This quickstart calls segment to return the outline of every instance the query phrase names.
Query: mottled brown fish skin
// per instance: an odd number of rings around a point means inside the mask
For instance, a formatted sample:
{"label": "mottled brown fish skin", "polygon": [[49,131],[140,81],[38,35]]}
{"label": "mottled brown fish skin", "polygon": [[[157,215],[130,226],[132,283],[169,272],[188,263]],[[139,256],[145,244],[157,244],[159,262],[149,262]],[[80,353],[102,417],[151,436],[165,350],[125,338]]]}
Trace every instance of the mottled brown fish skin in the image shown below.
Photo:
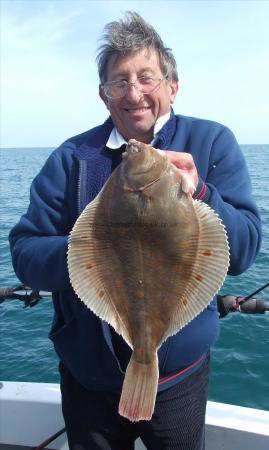
{"label": "mottled brown fish skin", "polygon": [[153,352],[159,347],[176,305],[178,305],[180,293],[176,290],[178,277],[187,282],[192,270],[188,253],[188,242],[199,234],[199,224],[190,197],[182,192],[177,171],[168,162],[167,158],[159,154],[148,145],[130,141],[127,152],[119,169],[111,178],[109,188],[103,192],[102,199],[95,214],[102,226],[95,229],[96,237],[106,242],[111,251],[106,255],[107,264],[102,273],[103,282],[111,296],[118,313],[129,332],[134,350],[135,361],[147,364],[151,360]]}
{"label": "mottled brown fish skin", "polygon": [[[119,409],[120,414],[132,420],[151,419],[156,397],[158,377],[158,363],[156,351],[163,341],[173,314],[180,301],[186,305],[186,298],[180,299],[178,288],[180,280],[188,281],[193,269],[191,261],[195,260],[189,253],[189,241],[192,240],[191,252],[195,251],[195,242],[199,233],[199,225],[190,196],[184,193],[181,188],[181,180],[176,169],[169,162],[167,156],[163,156],[151,147],[132,140],[129,143],[121,165],[114,173],[109,182],[109,188],[104,190],[96,212],[96,217],[103,226],[96,228],[95,238],[107,243],[104,248],[107,264],[103,266],[101,275],[103,283],[110,295],[119,318],[127,331],[133,351],[126,373]],[[105,248],[111,248],[108,253]]]}

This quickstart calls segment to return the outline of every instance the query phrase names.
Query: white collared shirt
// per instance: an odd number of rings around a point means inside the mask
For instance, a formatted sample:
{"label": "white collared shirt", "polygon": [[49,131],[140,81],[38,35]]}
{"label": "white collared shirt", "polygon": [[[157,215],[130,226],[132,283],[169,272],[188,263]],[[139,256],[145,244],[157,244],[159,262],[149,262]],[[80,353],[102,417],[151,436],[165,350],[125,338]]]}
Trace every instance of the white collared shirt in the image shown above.
{"label": "white collared shirt", "polygon": [[[110,135],[106,145],[111,150],[120,148],[122,145],[127,144],[127,142],[124,138],[115,127],[114,127]],[[171,112],[169,110],[169,112],[162,116],[158,118],[154,126],[154,130],[153,134],[154,138],[168,120],[169,120]],[[151,145],[153,143],[154,139],[151,141]]]}

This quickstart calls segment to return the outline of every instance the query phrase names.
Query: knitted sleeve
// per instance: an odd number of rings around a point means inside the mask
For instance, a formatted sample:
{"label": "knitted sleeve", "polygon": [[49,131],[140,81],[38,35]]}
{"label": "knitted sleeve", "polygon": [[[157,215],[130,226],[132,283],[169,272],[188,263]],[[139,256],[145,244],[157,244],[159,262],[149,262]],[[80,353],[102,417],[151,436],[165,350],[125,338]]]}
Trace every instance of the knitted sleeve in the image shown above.
{"label": "knitted sleeve", "polygon": [[255,202],[252,196],[251,182],[245,160],[241,150],[232,133],[228,128],[224,127],[213,142],[208,163],[208,172],[204,179],[200,179],[195,193],[193,198],[203,200],[217,212],[226,227],[230,248],[230,263],[229,274],[233,275],[237,275],[245,271],[255,260],[261,244],[261,222],[259,213]]}
{"label": "knitted sleeve", "polygon": [[[48,159],[44,166],[32,183],[30,194],[30,204],[27,213],[22,216],[19,222],[10,232],[10,245],[14,270],[21,282],[34,288],[52,291],[60,291],[69,288],[69,280],[67,268],[67,241],[69,232],[71,228],[71,209],[67,194],[70,189],[70,171],[66,157],[62,157],[65,152],[56,150]],[[70,153],[69,149],[64,148],[66,153]]]}

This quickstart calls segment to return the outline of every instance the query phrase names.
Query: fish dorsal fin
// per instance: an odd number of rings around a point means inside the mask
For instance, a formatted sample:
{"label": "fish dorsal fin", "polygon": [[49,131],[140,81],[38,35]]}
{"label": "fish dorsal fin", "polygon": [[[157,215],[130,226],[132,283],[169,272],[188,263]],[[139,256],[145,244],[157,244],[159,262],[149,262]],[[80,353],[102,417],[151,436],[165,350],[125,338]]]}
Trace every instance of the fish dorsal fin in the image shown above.
{"label": "fish dorsal fin", "polygon": [[193,200],[193,204],[198,218],[200,230],[198,244],[198,248],[193,247],[193,254],[190,250],[190,258],[195,260],[188,282],[184,280],[179,280],[175,289],[179,294],[178,303],[172,315],[169,326],[162,340],[162,342],[168,337],[175,334],[199,314],[207,306],[223,284],[228,270],[229,262],[229,247],[225,228],[219,217],[209,206],[202,202],[197,200]]}
{"label": "fish dorsal fin", "polygon": [[121,335],[132,349],[132,345],[131,340],[127,329],[124,325],[117,311],[109,293],[106,289],[102,280],[102,267],[107,263],[104,259],[104,252],[102,251],[107,244],[106,241],[99,240],[94,237],[94,228],[97,226],[95,218],[100,199],[100,192],[95,200],[87,206],[79,217],[72,230],[69,237],[68,248],[68,267],[70,280],[73,288],[78,296],[90,310],[92,310],[96,315],[110,324]]}

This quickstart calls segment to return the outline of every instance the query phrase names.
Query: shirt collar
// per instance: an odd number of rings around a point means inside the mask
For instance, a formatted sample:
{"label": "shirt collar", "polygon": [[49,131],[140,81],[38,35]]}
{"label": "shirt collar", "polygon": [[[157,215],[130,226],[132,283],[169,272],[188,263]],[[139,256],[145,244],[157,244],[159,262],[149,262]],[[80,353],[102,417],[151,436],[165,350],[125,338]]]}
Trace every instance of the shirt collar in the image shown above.
{"label": "shirt collar", "polygon": [[[126,141],[124,138],[115,127],[114,127],[111,132],[108,140],[105,146],[109,148],[109,149],[114,150],[119,148],[123,145],[128,143]],[[169,120],[171,112],[169,110],[169,112],[162,116],[157,119],[156,123],[155,123],[153,136],[154,138],[168,120]],[[151,145],[153,143],[154,139],[151,141]]]}

